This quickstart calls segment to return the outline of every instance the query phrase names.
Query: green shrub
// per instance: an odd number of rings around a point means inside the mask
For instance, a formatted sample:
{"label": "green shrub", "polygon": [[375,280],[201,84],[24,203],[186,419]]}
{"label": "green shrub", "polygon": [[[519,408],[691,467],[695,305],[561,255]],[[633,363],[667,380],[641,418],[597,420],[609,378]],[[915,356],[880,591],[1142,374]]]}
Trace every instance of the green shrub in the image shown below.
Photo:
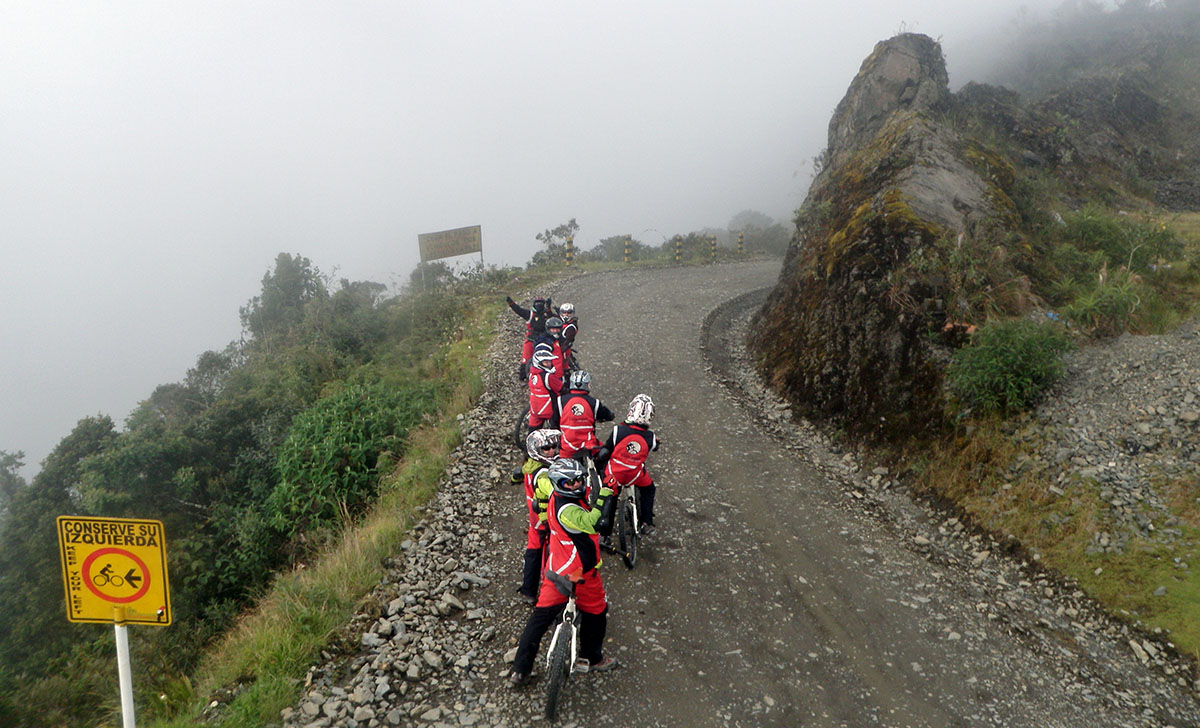
{"label": "green shrub", "polygon": [[343,514],[356,514],[375,496],[377,482],[377,467],[383,452],[398,450],[409,429],[434,408],[436,388],[419,382],[400,389],[377,383],[369,385],[351,384],[335,394],[319,400],[313,407],[297,416],[290,429],[277,459],[279,480],[270,497],[268,506],[272,526],[292,538],[302,531],[332,525]]}
{"label": "green shrub", "polygon": [[1123,271],[1118,271],[1095,286],[1078,294],[1062,311],[1066,317],[1095,335],[1102,336],[1118,334],[1126,329],[1134,313],[1140,304],[1139,290],[1142,288],[1136,278]]}
{"label": "green shrub", "polygon": [[1173,260],[1179,257],[1183,248],[1182,243],[1166,225],[1139,220],[1131,216],[1114,214],[1096,206],[1090,205],[1064,217],[1064,226],[1057,232],[1060,239],[1085,251],[1100,251],[1105,255],[1110,266],[1123,266],[1138,272],[1147,271],[1160,260]]}
{"label": "green shrub", "polygon": [[1062,375],[1061,355],[1071,348],[1070,341],[1058,328],[1048,324],[1038,324],[1025,318],[985,324],[981,327],[969,345],[955,352],[947,376],[951,389],[959,400],[970,407],[989,412],[1008,412],[1028,407]]}

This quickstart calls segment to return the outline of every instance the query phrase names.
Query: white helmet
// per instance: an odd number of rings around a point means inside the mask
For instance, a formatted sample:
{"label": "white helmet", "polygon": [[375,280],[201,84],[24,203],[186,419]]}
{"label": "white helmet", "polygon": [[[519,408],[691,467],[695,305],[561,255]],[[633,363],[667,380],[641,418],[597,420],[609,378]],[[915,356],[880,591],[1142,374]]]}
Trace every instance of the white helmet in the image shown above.
{"label": "white helmet", "polygon": [[590,387],[591,378],[589,373],[584,370],[575,370],[570,373],[569,380],[569,388],[573,390],[581,390],[588,391]]}
{"label": "white helmet", "polygon": [[561,438],[561,431],[556,429],[540,429],[530,432],[526,440],[527,453],[530,458],[546,463],[550,463],[558,457]]}
{"label": "white helmet", "polygon": [[574,315],[575,311],[574,304],[565,302],[559,305],[559,313],[564,316],[569,316]]}
{"label": "white helmet", "polygon": [[537,349],[532,356],[532,364],[540,369],[547,371],[552,371],[555,359],[554,353],[547,349]]}
{"label": "white helmet", "polygon": [[557,494],[574,499],[581,498],[586,492],[586,474],[579,462],[572,458],[561,458],[554,461],[549,468],[548,476]]}
{"label": "white helmet", "polygon": [[628,423],[648,426],[653,415],[654,411],[654,404],[650,396],[643,393],[639,393],[634,397],[630,403],[626,419]]}

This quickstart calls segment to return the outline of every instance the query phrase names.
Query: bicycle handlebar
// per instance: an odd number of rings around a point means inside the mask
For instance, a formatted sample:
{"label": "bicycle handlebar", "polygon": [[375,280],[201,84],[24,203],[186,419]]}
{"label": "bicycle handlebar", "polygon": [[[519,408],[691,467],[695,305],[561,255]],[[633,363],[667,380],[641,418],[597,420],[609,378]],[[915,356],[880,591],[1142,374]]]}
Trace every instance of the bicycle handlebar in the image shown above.
{"label": "bicycle handlebar", "polygon": [[560,593],[569,598],[574,597],[577,583],[582,580],[582,577],[577,577],[573,574],[569,575],[564,575],[547,568],[545,575]]}

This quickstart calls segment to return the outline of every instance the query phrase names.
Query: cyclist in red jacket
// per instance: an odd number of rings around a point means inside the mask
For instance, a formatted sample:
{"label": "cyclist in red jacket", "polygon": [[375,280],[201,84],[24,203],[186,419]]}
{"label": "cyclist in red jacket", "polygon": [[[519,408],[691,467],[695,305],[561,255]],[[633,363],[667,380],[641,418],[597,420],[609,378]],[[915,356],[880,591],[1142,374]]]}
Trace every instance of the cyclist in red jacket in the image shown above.
{"label": "cyclist in red jacket", "polygon": [[569,368],[563,341],[561,337],[562,321],[557,316],[552,316],[545,321],[545,331],[534,339],[534,355],[540,350],[550,351],[556,359],[556,367],[561,376],[565,379]]}
{"label": "cyclist in red jacket", "polygon": [[[546,571],[566,576],[576,583],[576,598],[580,616],[580,659],[576,666],[576,672],[603,672],[619,667],[616,658],[603,656],[602,651],[607,622],[608,602],[598,567],[602,562],[598,535],[595,529],[606,499],[612,496],[612,491],[606,487],[601,488],[594,506],[588,503],[585,471],[576,460],[563,458],[555,461],[548,472],[554,487],[547,511],[550,534],[547,546]],[[550,578],[544,576],[536,605],[531,612],[521,636],[509,680],[517,688],[527,682],[542,638],[566,605],[567,599],[554,585]]]}
{"label": "cyclist in red jacket", "polygon": [[558,400],[559,428],[563,432],[561,451],[562,457],[572,457],[578,452],[583,452],[594,458],[600,447],[600,443],[595,433],[595,423],[612,421],[615,417],[613,412],[589,393],[591,377],[587,371],[576,370],[571,372],[568,378],[568,390],[561,395]]}
{"label": "cyclist in red jacket", "polygon": [[642,534],[649,536],[655,532],[653,511],[656,485],[644,466],[649,453],[658,449],[660,441],[649,428],[654,411],[654,403],[648,394],[638,394],[631,400],[625,420],[613,428],[600,453],[600,459],[606,459],[604,466],[604,484],[619,493],[619,488],[632,485],[638,487],[639,506]]}
{"label": "cyclist in red jacket", "polygon": [[536,429],[544,426],[555,427],[558,419],[556,407],[557,399],[562,390],[563,384],[562,374],[556,368],[557,361],[553,353],[540,349],[533,354],[532,363],[527,380],[529,391],[529,428]]}
{"label": "cyclist in red jacket", "polygon": [[525,602],[531,605],[536,603],[541,576],[545,545],[548,534],[546,510],[552,487],[547,468],[559,455],[561,432],[553,429],[539,429],[530,433],[526,440],[527,461],[512,473],[511,479],[514,484],[523,482],[527,504],[528,527],[526,548],[523,560],[523,574],[522,583],[518,591]]}
{"label": "cyclist in red jacket", "polygon": [[559,307],[559,316],[563,322],[561,333],[562,348],[564,353],[564,361],[573,363],[573,353],[575,340],[578,333],[578,319],[575,313],[575,308],[573,304],[564,301]]}
{"label": "cyclist in red jacket", "polygon": [[546,319],[554,315],[553,305],[551,299],[538,297],[533,300],[530,309],[526,309],[515,303],[511,296],[506,296],[506,302],[512,311],[526,321],[526,336],[522,346],[521,365],[521,376],[523,380],[527,373],[530,360],[531,360],[536,339],[545,333],[545,325]]}

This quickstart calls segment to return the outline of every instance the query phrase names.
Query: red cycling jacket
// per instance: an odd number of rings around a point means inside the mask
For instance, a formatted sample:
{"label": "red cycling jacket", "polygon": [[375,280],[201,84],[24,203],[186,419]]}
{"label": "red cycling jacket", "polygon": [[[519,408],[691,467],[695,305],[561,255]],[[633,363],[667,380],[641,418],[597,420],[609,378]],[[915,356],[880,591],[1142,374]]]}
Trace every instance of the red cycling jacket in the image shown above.
{"label": "red cycling jacket", "polygon": [[605,469],[606,481],[611,480],[621,486],[632,484],[639,485],[649,485],[651,481],[645,470],[645,463],[649,453],[658,448],[658,440],[649,428],[626,422],[622,422],[616,426],[610,434],[604,446],[612,452]]}
{"label": "red cycling jacket", "polygon": [[550,419],[554,413],[554,402],[562,388],[563,382],[561,374],[557,371],[546,371],[536,368],[531,368],[528,378],[529,398],[529,405],[531,416],[546,420]]}
{"label": "red cycling jacket", "polygon": [[594,431],[596,421],[608,421],[613,419],[613,413],[585,390],[570,390],[559,397],[560,428],[562,432],[560,449],[561,457],[570,457],[580,450],[593,451],[601,445]]}

